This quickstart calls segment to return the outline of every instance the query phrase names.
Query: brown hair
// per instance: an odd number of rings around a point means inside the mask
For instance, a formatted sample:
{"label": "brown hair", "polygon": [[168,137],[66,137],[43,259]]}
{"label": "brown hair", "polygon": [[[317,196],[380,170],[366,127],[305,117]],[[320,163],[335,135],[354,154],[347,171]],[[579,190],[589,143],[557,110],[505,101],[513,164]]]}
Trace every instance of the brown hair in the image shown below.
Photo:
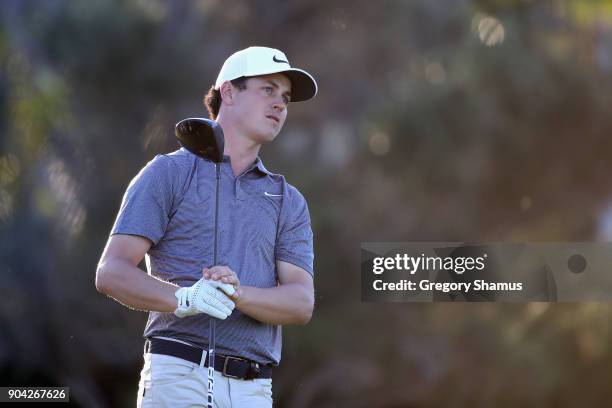
{"label": "brown hair", "polygon": [[[222,100],[220,90],[215,90],[213,85],[205,96],[203,100],[207,110],[211,119],[216,120],[217,116],[219,112]],[[248,77],[240,77],[230,81],[233,86],[239,90],[245,90],[247,86],[246,84]]]}

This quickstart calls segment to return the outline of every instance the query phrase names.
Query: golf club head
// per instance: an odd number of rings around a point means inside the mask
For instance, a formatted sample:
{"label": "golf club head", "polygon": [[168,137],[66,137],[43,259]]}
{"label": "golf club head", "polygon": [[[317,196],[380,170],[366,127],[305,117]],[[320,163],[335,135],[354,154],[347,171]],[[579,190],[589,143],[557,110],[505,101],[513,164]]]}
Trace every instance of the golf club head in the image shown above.
{"label": "golf club head", "polygon": [[221,162],[223,158],[224,146],[224,137],[222,128],[218,123],[212,120],[204,118],[188,118],[177,123],[175,127],[175,136],[181,145],[195,155],[202,157],[217,163]]}

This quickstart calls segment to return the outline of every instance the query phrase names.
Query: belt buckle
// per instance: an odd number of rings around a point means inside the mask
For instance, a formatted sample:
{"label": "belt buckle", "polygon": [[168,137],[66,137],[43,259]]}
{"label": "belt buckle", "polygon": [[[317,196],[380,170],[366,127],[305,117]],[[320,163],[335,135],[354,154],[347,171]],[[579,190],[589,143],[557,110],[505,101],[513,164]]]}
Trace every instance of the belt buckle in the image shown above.
{"label": "belt buckle", "polygon": [[244,359],[231,356],[226,356],[224,360],[222,375],[229,378],[237,379],[241,379],[241,377],[237,376],[227,373],[227,368],[229,360],[232,359],[238,361],[245,361]]}
{"label": "belt buckle", "polygon": [[256,378],[260,375],[261,371],[259,364],[255,362],[249,361],[249,368],[247,372],[247,374],[245,378],[247,380],[251,380]]}

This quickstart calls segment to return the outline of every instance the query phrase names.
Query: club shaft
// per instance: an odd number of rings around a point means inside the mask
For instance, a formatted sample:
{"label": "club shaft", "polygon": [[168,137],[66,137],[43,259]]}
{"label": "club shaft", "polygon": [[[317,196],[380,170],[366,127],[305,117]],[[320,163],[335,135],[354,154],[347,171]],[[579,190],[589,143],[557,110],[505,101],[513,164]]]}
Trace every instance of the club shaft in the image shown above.
{"label": "club shaft", "polygon": [[[209,339],[208,362],[208,385],[207,400],[209,408],[213,408],[214,392],[214,372],[216,325],[216,320],[214,317],[210,317],[209,322]],[[215,163],[216,178],[215,197],[214,233],[213,254],[213,265],[217,265],[218,249],[218,229],[219,207],[219,200],[220,168],[220,163]]]}

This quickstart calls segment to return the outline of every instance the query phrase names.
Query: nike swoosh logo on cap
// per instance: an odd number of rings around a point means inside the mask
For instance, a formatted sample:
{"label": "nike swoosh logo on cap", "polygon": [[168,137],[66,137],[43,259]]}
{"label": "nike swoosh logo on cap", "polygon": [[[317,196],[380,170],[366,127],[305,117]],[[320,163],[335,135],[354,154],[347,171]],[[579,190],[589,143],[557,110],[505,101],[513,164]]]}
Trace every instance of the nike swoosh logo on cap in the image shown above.
{"label": "nike swoosh logo on cap", "polygon": [[283,60],[281,59],[277,59],[276,56],[273,56],[273,61],[279,63],[284,63],[289,64],[288,61]]}
{"label": "nike swoosh logo on cap", "polygon": [[281,195],[273,194],[266,192],[264,192],[265,197],[266,196],[273,197],[282,197],[282,193]]}

